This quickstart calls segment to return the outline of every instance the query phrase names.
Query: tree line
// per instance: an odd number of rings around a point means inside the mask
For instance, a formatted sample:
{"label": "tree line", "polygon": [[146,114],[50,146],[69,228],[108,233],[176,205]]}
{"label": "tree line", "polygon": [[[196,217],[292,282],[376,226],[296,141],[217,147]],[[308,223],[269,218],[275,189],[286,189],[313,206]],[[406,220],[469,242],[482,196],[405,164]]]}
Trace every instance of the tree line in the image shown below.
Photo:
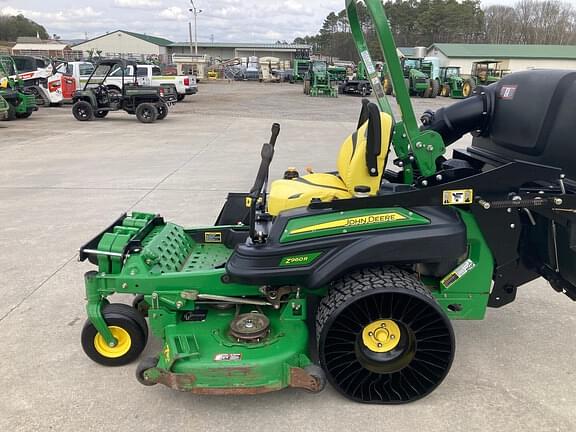
{"label": "tree line", "polygon": [[[519,0],[514,6],[494,5],[482,8],[479,0],[386,0],[384,5],[397,46],[428,46],[434,43],[483,43],[506,44],[552,44],[567,45],[576,43],[576,10],[572,5],[561,0]],[[358,60],[358,56],[351,36],[346,11],[342,10],[338,13],[332,12],[326,18],[318,34],[295,39],[293,43],[303,43],[312,45],[314,52],[337,58]],[[359,3],[358,8],[360,20],[370,48],[377,48],[376,34],[364,5]],[[380,50],[371,50],[374,54]]]}
{"label": "tree line", "polygon": [[22,36],[26,36],[35,37],[39,35],[41,39],[48,39],[49,35],[44,27],[27,18],[20,14],[15,16],[0,15],[0,41],[16,41],[17,37]]}

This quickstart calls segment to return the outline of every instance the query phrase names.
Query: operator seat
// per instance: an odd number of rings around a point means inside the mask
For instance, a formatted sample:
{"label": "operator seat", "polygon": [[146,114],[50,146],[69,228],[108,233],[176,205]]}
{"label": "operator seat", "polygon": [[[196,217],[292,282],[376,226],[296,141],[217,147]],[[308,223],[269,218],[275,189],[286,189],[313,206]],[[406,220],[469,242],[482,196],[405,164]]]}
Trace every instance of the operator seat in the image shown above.
{"label": "operator seat", "polygon": [[325,201],[331,201],[335,199],[346,199],[354,197],[356,191],[374,196],[378,193],[386,163],[393,126],[393,121],[389,114],[380,112],[378,106],[364,99],[357,130],[346,139],[341,146],[338,157],[336,173],[315,173],[291,179],[281,179],[273,182],[268,195],[268,211],[273,217],[286,210],[306,206],[314,199]]}

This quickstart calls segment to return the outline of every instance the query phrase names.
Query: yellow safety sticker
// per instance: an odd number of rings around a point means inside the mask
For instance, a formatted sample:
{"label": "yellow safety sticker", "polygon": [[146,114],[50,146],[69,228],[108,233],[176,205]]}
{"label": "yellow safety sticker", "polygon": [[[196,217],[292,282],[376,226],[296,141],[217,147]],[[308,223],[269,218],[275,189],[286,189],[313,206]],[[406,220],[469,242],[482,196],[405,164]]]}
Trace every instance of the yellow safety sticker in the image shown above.
{"label": "yellow safety sticker", "polygon": [[443,191],[443,197],[442,201],[443,205],[461,205],[472,204],[473,200],[473,189],[463,189],[461,190],[447,190]]}

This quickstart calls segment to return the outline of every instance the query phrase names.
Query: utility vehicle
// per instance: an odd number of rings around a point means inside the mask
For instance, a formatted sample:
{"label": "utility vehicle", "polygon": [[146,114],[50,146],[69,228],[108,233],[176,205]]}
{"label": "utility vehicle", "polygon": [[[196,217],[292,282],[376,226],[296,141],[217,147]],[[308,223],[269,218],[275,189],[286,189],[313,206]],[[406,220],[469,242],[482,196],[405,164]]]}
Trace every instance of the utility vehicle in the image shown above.
{"label": "utility vehicle", "polygon": [[470,76],[464,80],[463,87],[463,96],[466,97],[473,95],[475,88],[480,85],[488,85],[496,82],[511,72],[509,70],[500,68],[501,61],[495,60],[480,60],[472,63],[472,66]]}
{"label": "utility vehicle", "polygon": [[[267,190],[268,170],[275,151],[283,151],[288,144],[276,144],[280,125],[273,125],[271,140],[262,147],[261,164],[250,192],[230,195],[213,227],[184,228],[155,214],[134,212],[122,216],[81,248],[79,257],[98,266],[85,275],[88,320],[82,330],[82,346],[89,358],[103,365],[120,366],[135,360],[145,347],[150,329],[163,343],[158,354],[143,359],[136,370],[137,380],[146,385],[163,384],[171,388],[203,394],[257,394],[294,386],[316,393],[328,382],[348,399],[368,403],[399,403],[415,401],[435,390],[449,372],[456,351],[452,319],[482,320],[488,306],[499,308],[513,301],[523,284],[542,276],[557,290],[576,300],[576,255],[573,244],[576,215],[576,156],[567,137],[576,107],[576,72],[545,70],[514,73],[453,105],[424,115],[422,130],[417,124],[382,1],[364,0],[395,87],[401,117],[395,120],[369,53],[354,0],[347,0],[346,7],[353,38],[372,82],[377,104],[364,100],[357,128],[342,144],[333,172],[302,175],[291,168]],[[446,154],[446,147],[470,131],[476,133],[471,147]],[[115,293],[135,295],[133,306],[111,302]],[[387,170],[390,143],[396,156]],[[484,335],[497,344],[497,329]],[[494,355],[492,350],[478,351],[482,356]]]}
{"label": "utility vehicle", "polygon": [[[176,92],[174,86],[151,87],[139,85],[137,78],[133,73],[127,81],[125,73],[129,65],[136,69],[136,63],[120,59],[100,60],[84,85],[83,89],[75,92],[73,99],[74,104],[72,110],[74,117],[80,121],[88,121],[97,118],[105,118],[110,111],[123,110],[130,114],[135,114],[138,120],[143,123],[151,123],[157,120],[163,120],[168,114],[168,105],[174,103],[176,99]],[[120,70],[121,76],[122,88],[120,92],[110,90],[105,83],[109,75],[116,70]]]}

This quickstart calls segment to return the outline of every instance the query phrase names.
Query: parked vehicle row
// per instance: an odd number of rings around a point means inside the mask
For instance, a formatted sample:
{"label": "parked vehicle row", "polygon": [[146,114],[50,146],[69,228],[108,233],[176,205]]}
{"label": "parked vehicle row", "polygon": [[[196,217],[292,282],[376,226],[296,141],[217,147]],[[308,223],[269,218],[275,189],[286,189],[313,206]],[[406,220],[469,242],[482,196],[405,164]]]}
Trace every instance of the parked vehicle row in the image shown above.
{"label": "parked vehicle row", "polygon": [[[127,62],[126,69],[122,69],[120,65],[116,65],[110,72],[106,78],[104,84],[110,92],[122,93],[123,87],[123,77],[133,77],[139,85],[154,87],[161,87],[167,85],[174,85],[177,92],[177,100],[182,101],[186,96],[196,94],[198,90],[196,78],[193,76],[184,75],[176,76],[163,75],[160,67],[156,65],[142,64],[137,64],[133,62]],[[68,62],[66,71],[76,82],[76,87],[81,88],[95,70],[95,65],[88,62]]]}

